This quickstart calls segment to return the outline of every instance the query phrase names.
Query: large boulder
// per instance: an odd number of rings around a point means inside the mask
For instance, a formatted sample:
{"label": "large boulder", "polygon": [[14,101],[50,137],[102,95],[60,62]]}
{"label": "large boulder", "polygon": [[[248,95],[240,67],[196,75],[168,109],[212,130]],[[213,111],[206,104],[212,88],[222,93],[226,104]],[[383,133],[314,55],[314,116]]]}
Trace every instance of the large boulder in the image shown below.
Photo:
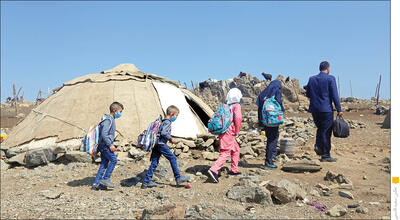
{"label": "large boulder", "polygon": [[283,179],[276,184],[276,183],[268,183],[267,188],[269,189],[268,190],[272,192],[272,196],[278,200],[279,202],[283,204],[291,202],[297,199],[304,199],[306,195],[306,192],[297,185],[285,179]]}
{"label": "large boulder", "polygon": [[54,147],[49,147],[37,149],[31,151],[27,151],[25,155],[24,161],[27,167],[33,167],[41,165],[48,164],[48,163],[56,160],[59,153],[65,153],[65,149],[61,147],[53,146]]}
{"label": "large boulder", "polygon": [[265,205],[273,204],[272,201],[271,197],[270,192],[269,192],[263,188],[258,186],[234,186],[228,190],[227,195],[228,198],[234,200],[238,201],[243,202],[255,203]]}
{"label": "large boulder", "polygon": [[92,158],[91,157],[88,153],[79,151],[70,151],[65,154],[66,161],[67,160],[71,162],[88,162],[86,163],[92,162]]}

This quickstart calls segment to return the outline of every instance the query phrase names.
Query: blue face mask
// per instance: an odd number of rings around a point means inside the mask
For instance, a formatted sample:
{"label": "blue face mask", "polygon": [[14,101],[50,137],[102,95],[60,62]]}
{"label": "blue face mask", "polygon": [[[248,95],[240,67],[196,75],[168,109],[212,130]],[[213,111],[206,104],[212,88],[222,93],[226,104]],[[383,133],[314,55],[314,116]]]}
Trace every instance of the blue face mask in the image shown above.
{"label": "blue face mask", "polygon": [[122,112],[119,112],[114,114],[114,118],[118,119],[119,118],[122,116]]}
{"label": "blue face mask", "polygon": [[174,122],[177,118],[177,116],[175,115],[170,118],[171,122]]}

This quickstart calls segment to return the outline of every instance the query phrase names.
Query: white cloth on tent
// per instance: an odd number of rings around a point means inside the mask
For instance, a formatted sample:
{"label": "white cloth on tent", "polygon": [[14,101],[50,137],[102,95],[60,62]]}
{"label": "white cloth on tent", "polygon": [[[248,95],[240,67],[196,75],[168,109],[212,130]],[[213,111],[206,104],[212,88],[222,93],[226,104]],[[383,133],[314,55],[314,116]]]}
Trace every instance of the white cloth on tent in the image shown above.
{"label": "white cloth on tent", "polygon": [[226,99],[228,105],[229,104],[236,103],[240,103],[241,97],[242,99],[242,94],[240,90],[237,88],[233,88],[228,91]]}
{"label": "white cloth on tent", "polygon": [[185,98],[185,96],[180,90],[180,89],[170,84],[166,83],[156,82],[152,82],[157,91],[160,101],[162,108],[166,115],[166,110],[170,105],[174,105],[179,108],[180,113],[177,119],[172,123],[172,127],[171,134],[173,136],[187,138],[196,138],[199,133],[199,130],[196,123],[195,118]]}

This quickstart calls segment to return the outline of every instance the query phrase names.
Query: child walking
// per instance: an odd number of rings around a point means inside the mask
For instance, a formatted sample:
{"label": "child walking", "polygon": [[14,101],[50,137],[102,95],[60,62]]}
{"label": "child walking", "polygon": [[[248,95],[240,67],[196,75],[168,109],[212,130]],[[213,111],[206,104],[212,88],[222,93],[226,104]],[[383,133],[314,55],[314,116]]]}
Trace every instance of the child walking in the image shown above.
{"label": "child walking", "polygon": [[190,178],[189,176],[184,176],[180,174],[177,163],[177,159],[175,155],[171,152],[167,144],[168,141],[175,143],[174,139],[171,135],[171,125],[177,118],[179,114],[179,110],[176,106],[172,105],[167,108],[167,116],[162,122],[160,129],[160,136],[158,142],[152,150],[151,157],[151,164],[147,172],[145,179],[144,179],[141,187],[142,189],[147,188],[156,187],[157,185],[152,179],[153,174],[159,163],[159,160],[162,155],[168,159],[172,168],[177,186],[184,182],[188,182]]}
{"label": "child walking", "polygon": [[242,115],[240,101],[242,97],[241,91],[237,88],[232,88],[228,93],[226,98],[229,109],[231,113],[231,123],[228,129],[225,133],[219,135],[220,151],[219,156],[217,160],[209,170],[208,173],[215,183],[219,183],[218,176],[218,172],[221,168],[230,155],[231,157],[231,169],[227,174],[234,175],[240,175],[241,173],[238,169],[238,164],[240,156],[240,148],[235,138],[240,131],[242,120]]}
{"label": "child walking", "polygon": [[122,117],[122,112],[124,108],[122,104],[118,102],[113,102],[110,106],[110,114],[106,116],[105,120],[102,121],[99,126],[99,142],[98,149],[101,155],[101,161],[99,169],[93,184],[92,185],[92,190],[97,190],[101,189],[103,190],[108,188],[106,187],[115,188],[110,179],[112,173],[117,163],[117,158],[115,154],[116,148],[113,144],[114,142],[116,126],[115,123],[115,119]]}
{"label": "child walking", "polygon": [[262,120],[262,110],[265,99],[270,98],[274,96],[277,102],[280,104],[282,111],[285,111],[282,102],[282,97],[281,82],[278,80],[273,80],[268,86],[267,88],[262,91],[258,97],[256,104],[258,105],[258,111],[259,127],[265,128],[266,138],[267,136],[266,152],[265,165],[265,169],[272,170],[270,169],[275,169],[278,167],[274,163],[277,159],[277,145],[279,137],[279,127],[267,127],[263,125]]}

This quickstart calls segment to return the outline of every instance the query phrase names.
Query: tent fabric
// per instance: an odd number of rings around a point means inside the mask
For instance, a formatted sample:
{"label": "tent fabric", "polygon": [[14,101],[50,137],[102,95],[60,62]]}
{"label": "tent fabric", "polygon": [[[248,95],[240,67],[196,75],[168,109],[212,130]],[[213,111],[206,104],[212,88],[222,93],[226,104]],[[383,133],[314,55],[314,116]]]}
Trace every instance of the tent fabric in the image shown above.
{"label": "tent fabric", "polygon": [[165,115],[167,115],[167,108],[171,105],[175,105],[180,110],[179,116],[173,124],[171,132],[172,136],[178,136],[186,138],[195,138],[199,132],[198,128],[195,121],[195,118],[192,111],[187,103],[184,95],[181,90],[174,86],[166,83],[154,82],[152,83],[157,90],[161,105],[164,111]]}
{"label": "tent fabric", "polygon": [[[39,140],[51,137],[56,137],[58,142],[66,141],[71,139],[82,138],[86,133],[82,130],[87,130],[90,126],[99,122],[103,114],[109,113],[109,105],[114,101],[121,102],[124,106],[124,110],[121,118],[116,120],[118,139],[126,141],[135,141],[140,133],[147,128],[148,124],[155,120],[160,115],[165,115],[160,100],[159,96],[152,82],[161,82],[169,85],[179,90],[175,82],[152,74],[143,73],[139,71],[134,73],[129,69],[125,71],[119,67],[115,67],[119,70],[113,71],[112,69],[107,72],[83,76],[66,83],[55,93],[50,96],[33,111],[29,113],[27,117],[11,130],[8,137],[2,144],[11,147],[18,146],[33,140]],[[198,135],[204,135],[205,129],[195,129],[191,125]],[[190,108],[188,104],[181,103],[186,113]],[[198,117],[192,117],[196,125],[201,124]],[[186,133],[173,133],[178,137],[186,137]],[[184,129],[177,128],[179,132]]]}

